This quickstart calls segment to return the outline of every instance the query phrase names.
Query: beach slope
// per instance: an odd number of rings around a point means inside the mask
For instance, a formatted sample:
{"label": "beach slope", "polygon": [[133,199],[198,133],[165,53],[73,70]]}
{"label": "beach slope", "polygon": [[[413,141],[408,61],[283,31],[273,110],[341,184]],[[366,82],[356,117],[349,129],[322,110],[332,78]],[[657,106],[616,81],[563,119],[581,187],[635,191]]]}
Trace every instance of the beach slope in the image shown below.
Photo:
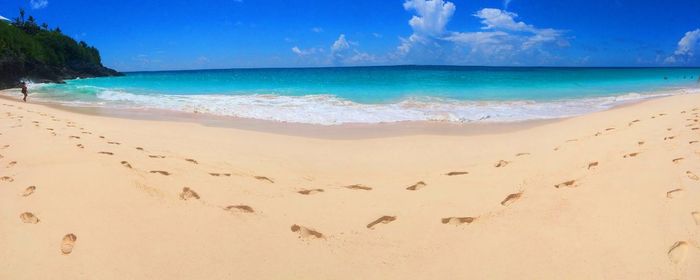
{"label": "beach slope", "polygon": [[506,132],[465,135],[415,135],[348,140],[305,137],[199,125],[195,123],[125,119],[88,115],[4,99],[0,103],[0,279],[635,279],[700,279],[700,95],[682,95],[651,100],[606,111]]}

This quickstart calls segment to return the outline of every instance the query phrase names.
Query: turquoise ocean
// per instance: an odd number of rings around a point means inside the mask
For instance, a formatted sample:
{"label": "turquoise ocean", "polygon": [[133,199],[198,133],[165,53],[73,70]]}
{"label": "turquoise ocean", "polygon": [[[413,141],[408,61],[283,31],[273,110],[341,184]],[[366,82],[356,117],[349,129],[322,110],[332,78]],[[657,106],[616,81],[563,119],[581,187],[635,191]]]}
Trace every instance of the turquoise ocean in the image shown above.
{"label": "turquoise ocean", "polygon": [[155,109],[277,121],[320,124],[369,123],[408,121],[445,121],[454,122],[515,121],[564,117],[602,110],[624,103],[647,98],[677,94],[700,93],[700,68],[575,68],[505,67],[417,66],[387,66],[380,67],[291,68],[204,70],[148,72],[131,72],[122,77],[95,78],[71,80],[63,84],[31,84],[32,98],[73,106],[90,106],[137,109],[142,110]]}

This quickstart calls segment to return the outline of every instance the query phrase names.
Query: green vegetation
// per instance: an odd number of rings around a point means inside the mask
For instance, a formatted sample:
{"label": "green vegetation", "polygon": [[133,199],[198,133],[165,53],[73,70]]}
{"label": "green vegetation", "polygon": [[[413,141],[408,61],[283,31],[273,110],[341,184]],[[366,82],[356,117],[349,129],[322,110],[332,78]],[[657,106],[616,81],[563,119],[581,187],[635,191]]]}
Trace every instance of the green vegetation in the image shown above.
{"label": "green vegetation", "polygon": [[78,42],[62,33],[59,28],[52,29],[45,23],[39,25],[34,17],[29,16],[25,19],[25,12],[21,9],[19,16],[11,23],[0,21],[0,88],[8,87],[17,83],[19,79],[35,79],[42,81],[60,82],[64,79],[80,77],[111,76],[120,74],[115,71],[102,66],[99,50],[82,41]]}

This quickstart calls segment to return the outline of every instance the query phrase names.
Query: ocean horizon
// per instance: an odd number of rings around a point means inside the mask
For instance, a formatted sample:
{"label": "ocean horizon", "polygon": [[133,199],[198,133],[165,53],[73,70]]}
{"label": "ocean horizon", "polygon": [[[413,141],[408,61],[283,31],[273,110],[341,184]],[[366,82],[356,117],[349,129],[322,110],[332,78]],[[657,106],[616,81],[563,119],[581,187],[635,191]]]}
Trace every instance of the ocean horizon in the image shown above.
{"label": "ocean horizon", "polygon": [[699,89],[700,68],[685,67],[524,67],[401,65],[388,66],[281,68],[248,68],[125,72],[125,76],[69,80],[64,84],[31,84],[32,98],[73,106],[89,106],[136,109],[154,109],[276,121],[328,125],[350,123],[379,123],[409,121],[443,121],[461,123],[482,121],[499,122],[568,117],[607,109],[626,102],[661,96],[694,92]]}

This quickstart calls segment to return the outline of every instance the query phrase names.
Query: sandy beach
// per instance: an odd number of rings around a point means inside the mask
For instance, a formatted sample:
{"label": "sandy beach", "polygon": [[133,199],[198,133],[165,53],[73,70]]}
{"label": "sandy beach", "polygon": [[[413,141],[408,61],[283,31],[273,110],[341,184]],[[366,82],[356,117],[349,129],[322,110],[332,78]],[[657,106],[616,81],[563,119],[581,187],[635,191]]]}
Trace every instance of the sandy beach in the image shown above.
{"label": "sandy beach", "polygon": [[602,112],[514,129],[459,135],[410,133],[358,139],[327,138],[202,125],[198,123],[119,118],[79,113],[2,98],[0,104],[0,279],[700,279],[700,95],[689,94],[655,99]]}

